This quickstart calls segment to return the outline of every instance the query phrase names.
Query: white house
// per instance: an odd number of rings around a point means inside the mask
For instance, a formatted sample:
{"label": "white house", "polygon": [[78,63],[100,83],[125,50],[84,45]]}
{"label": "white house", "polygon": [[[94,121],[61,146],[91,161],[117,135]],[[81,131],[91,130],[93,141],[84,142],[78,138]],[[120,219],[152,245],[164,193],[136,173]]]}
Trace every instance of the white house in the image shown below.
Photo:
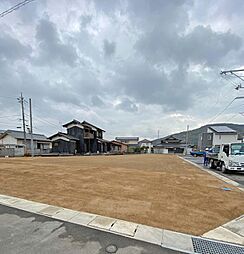
{"label": "white house", "polygon": [[[6,130],[4,133],[0,134],[0,146],[9,149],[13,149],[14,151],[13,156],[16,155],[23,155],[24,147],[24,135],[23,131],[10,130]],[[33,139],[34,151],[36,155],[46,153],[48,153],[51,146],[51,142],[45,135],[39,134],[33,134]],[[28,133],[26,133],[26,145],[27,153],[30,153],[31,145],[30,146],[31,140],[31,135]]]}
{"label": "white house", "polygon": [[242,141],[238,139],[238,133],[234,130],[226,126],[211,126],[207,128],[207,133],[210,133],[211,136],[208,138],[211,139],[212,146],[224,144],[233,143],[238,143]]}
{"label": "white house", "polygon": [[151,153],[152,149],[152,142],[151,141],[147,139],[144,139],[138,142],[139,147],[142,147],[140,148],[144,147],[147,153]]}

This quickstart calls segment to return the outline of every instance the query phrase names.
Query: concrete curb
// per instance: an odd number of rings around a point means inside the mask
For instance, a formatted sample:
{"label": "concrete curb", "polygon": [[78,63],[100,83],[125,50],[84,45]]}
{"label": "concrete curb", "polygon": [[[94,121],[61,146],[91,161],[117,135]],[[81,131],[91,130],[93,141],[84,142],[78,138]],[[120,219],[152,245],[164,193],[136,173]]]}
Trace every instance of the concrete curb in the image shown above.
{"label": "concrete curb", "polygon": [[[232,243],[244,245],[244,215],[241,216],[210,231],[203,234],[202,236],[207,238],[216,240],[229,242]],[[187,162],[214,176],[221,180],[238,188],[239,190],[244,191],[244,188],[238,187],[240,184],[226,177],[220,175],[210,170],[206,169],[199,165],[182,157],[178,156],[178,157]]]}
{"label": "concrete curb", "polygon": [[4,195],[0,195],[0,204],[14,208],[56,219],[66,222],[76,224],[119,235],[137,240],[146,242],[168,248],[174,250],[186,253],[195,253],[193,246],[192,237],[204,239],[203,237],[189,235],[164,229],[157,228],[135,223],[89,213],[76,211],[69,209],[31,201],[15,197]]}
{"label": "concrete curb", "polygon": [[180,156],[177,157],[185,161],[186,162],[191,164],[208,173],[225,182],[226,183],[227,183],[236,187],[242,191],[244,191],[244,188],[240,187],[239,188],[240,184],[239,183],[232,180],[228,178],[218,174],[212,171],[213,170],[206,169],[199,165]]}
{"label": "concrete curb", "polygon": [[231,238],[231,242],[234,243],[244,245],[244,215],[241,216],[214,229],[202,235],[204,237],[217,240],[225,241],[229,242]]}
{"label": "concrete curb", "polygon": [[194,253],[191,235],[184,234],[167,230],[156,228],[144,225],[112,218],[94,214],[83,212],[73,210],[41,203],[31,201],[15,197],[4,195],[0,195],[0,204],[10,207],[18,209],[48,217],[71,223],[76,224],[119,235],[137,240],[146,242],[186,253]]}

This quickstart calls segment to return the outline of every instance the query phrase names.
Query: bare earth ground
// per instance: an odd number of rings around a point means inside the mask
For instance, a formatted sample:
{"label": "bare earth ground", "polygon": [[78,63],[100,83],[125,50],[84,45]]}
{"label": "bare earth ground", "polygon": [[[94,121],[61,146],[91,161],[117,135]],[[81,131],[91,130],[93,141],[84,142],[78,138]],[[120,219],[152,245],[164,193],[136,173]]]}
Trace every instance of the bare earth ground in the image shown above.
{"label": "bare earth ground", "polygon": [[67,157],[37,158],[0,158],[0,194],[5,194],[77,210],[89,212],[172,230],[199,235],[241,215],[244,214],[244,193],[231,185],[232,191],[225,191],[220,188],[228,185],[173,155],[128,155],[124,156]]}

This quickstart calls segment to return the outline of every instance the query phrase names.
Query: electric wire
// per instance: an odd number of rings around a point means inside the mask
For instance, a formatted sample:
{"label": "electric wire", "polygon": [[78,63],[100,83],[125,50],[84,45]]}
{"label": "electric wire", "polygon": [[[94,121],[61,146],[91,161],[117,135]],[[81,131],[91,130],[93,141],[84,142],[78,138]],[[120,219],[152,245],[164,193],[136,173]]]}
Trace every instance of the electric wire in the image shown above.
{"label": "electric wire", "polygon": [[227,110],[235,100],[236,98],[236,97],[230,101],[224,108],[223,110],[222,110],[213,117],[209,122],[210,123],[211,123],[215,120]]}
{"label": "electric wire", "polygon": [[0,18],[2,18],[7,15],[14,11],[15,11],[20,8],[23,7],[23,6],[28,4],[36,0],[25,0],[15,5],[4,11],[0,13]]}

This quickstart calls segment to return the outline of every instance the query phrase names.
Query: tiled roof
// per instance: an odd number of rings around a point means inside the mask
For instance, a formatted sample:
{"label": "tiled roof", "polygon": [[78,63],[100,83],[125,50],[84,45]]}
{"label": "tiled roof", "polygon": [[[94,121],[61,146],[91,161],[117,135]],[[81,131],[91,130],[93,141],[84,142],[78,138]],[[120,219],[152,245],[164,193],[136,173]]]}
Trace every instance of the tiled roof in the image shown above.
{"label": "tiled roof", "polygon": [[[22,131],[10,130],[5,131],[2,135],[4,136],[8,134],[17,139],[24,139],[24,132]],[[50,141],[45,135],[41,134],[34,134],[33,132],[33,140],[40,141],[45,141],[50,142]],[[29,140],[31,139],[31,134],[27,133],[26,134],[26,139]]]}
{"label": "tiled roof", "polygon": [[79,140],[79,139],[65,133],[59,132],[49,137],[49,139],[51,139],[55,137],[56,136],[60,137],[64,137],[71,140]]}
{"label": "tiled roof", "polygon": [[115,140],[132,140],[139,141],[139,137],[116,137]]}

